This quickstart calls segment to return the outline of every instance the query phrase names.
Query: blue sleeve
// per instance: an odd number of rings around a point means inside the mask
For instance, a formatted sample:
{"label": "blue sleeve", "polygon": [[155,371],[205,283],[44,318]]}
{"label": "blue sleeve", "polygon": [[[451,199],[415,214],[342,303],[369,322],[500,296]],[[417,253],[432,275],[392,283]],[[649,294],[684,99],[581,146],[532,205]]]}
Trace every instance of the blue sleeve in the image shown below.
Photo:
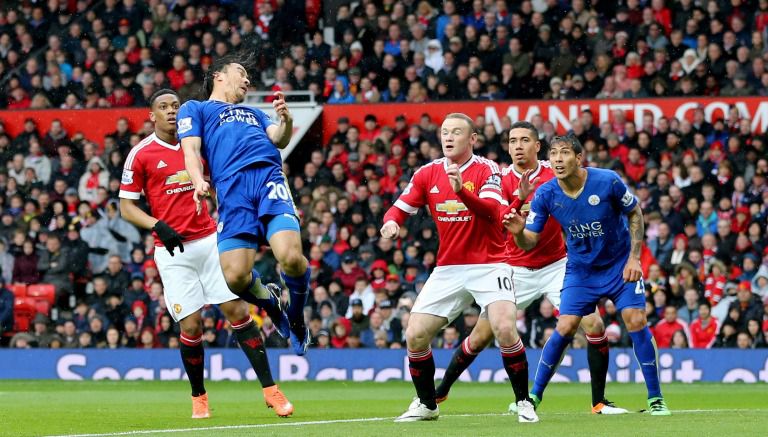
{"label": "blue sleeve", "polygon": [[265,132],[268,127],[275,124],[273,120],[263,111],[256,109],[255,111],[260,123],[263,128]]}
{"label": "blue sleeve", "polygon": [[613,171],[610,180],[610,190],[609,194],[612,205],[625,214],[629,213],[633,209],[634,209],[638,202],[636,197],[624,183],[616,173]]}
{"label": "blue sleeve", "polygon": [[203,124],[204,122],[200,105],[198,101],[191,100],[184,103],[179,109],[177,116],[177,135],[180,140],[186,137],[203,137]]}
{"label": "blue sleeve", "polygon": [[533,201],[532,200],[530,210],[526,220],[526,229],[536,233],[541,233],[549,217],[548,192],[540,188],[535,193]]}

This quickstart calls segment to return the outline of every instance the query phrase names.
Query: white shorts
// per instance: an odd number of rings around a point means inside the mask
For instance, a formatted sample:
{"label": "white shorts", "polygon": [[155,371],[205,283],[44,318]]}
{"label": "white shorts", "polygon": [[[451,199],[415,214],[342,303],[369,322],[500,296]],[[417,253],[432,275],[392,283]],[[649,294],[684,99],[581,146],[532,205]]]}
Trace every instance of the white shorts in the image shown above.
{"label": "white shorts", "polygon": [[165,247],[155,247],[155,259],[164,287],[164,297],[171,316],[177,322],[194,313],[207,304],[218,304],[239,298],[228,289],[220,264],[216,233],[209,236],[184,244],[184,253],[179,252],[178,248],[174,250],[175,255],[171,256]]}
{"label": "white shorts", "polygon": [[524,309],[528,307],[536,300],[543,296],[551,302],[555,308],[559,308],[560,304],[560,297],[565,274],[567,259],[564,258],[551,264],[539,269],[531,269],[524,267],[512,267],[513,271],[513,278],[518,309]]}
{"label": "white shorts", "polygon": [[435,268],[419,294],[413,307],[412,312],[429,314],[446,318],[450,322],[454,320],[474,301],[481,307],[482,311],[490,304],[499,301],[515,302],[515,296],[514,285],[512,281],[512,269],[507,263],[496,264],[462,265],[439,266]]}

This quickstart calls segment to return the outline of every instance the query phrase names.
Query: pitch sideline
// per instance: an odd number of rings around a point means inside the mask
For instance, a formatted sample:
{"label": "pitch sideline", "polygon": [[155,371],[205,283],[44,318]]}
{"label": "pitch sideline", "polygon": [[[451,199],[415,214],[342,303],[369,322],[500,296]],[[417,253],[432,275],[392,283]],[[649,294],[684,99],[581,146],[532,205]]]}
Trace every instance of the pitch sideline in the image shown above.
{"label": "pitch sideline", "polygon": [[[112,433],[74,434],[52,435],[44,437],[95,437],[126,436],[152,434],[175,433],[202,431],[249,429],[271,428],[297,426],[334,424],[343,423],[375,422],[393,420],[395,417],[374,417],[370,418],[346,419],[327,420],[261,424],[239,425],[227,425],[204,427],[146,430],[142,430]],[[764,409],[690,409],[686,410],[672,410],[673,414],[690,414],[720,412],[745,412],[768,411]],[[492,417],[510,415],[507,413],[487,413],[483,414],[455,414],[441,415],[440,418],[483,417]],[[561,413],[553,412],[546,415],[565,415],[584,414],[582,413]]]}

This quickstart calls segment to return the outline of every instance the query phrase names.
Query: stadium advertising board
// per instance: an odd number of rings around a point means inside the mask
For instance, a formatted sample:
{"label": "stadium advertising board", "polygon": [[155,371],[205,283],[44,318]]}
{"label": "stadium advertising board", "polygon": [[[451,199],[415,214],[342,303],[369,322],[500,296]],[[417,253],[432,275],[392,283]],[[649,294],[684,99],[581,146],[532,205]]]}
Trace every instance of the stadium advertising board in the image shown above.
{"label": "stadium advertising board", "polygon": [[[24,350],[0,350],[0,379],[123,380],[179,380],[186,377],[177,350],[54,350],[28,349]],[[269,350],[269,358],[275,378],[282,381],[320,381],[324,380],[369,381],[409,380],[408,363],[404,350],[312,350],[304,357],[297,356],[287,350]],[[725,382],[768,383],[768,349],[751,350],[661,350],[659,356],[661,382]],[[255,374],[240,351],[233,349],[206,350],[206,378],[213,380],[256,380]],[[507,377],[496,350],[485,350],[460,379],[464,381],[493,382],[504,382]],[[643,382],[643,378],[631,349],[612,349],[608,380],[625,383]],[[571,350],[566,354],[553,382],[589,382],[589,372],[585,350]],[[441,377],[450,359],[451,350],[434,350],[438,368],[436,376]],[[541,350],[527,350],[528,358],[533,363],[538,361]],[[531,365],[530,370],[532,379],[537,366]]]}
{"label": "stadium advertising board", "polygon": [[418,123],[422,114],[427,113],[435,123],[439,123],[446,114],[453,112],[462,112],[474,118],[484,116],[487,123],[493,123],[497,130],[501,131],[501,119],[508,115],[512,121],[525,120],[530,121],[536,114],[554,123],[559,133],[564,133],[571,128],[571,120],[577,118],[583,109],[589,109],[593,113],[595,124],[613,120],[613,112],[617,110],[625,111],[627,121],[634,121],[637,126],[642,126],[643,114],[651,114],[656,121],[663,116],[692,120],[695,109],[700,106],[704,109],[706,121],[711,121],[720,117],[726,118],[730,107],[736,105],[742,117],[750,118],[754,132],[762,133],[768,131],[768,101],[760,97],[724,98],[684,98],[605,100],[500,101],[445,102],[422,104],[416,104],[340,105],[325,105],[323,119],[323,139],[326,144],[335,131],[338,118],[342,116],[348,117],[353,125],[363,126],[364,117],[368,114],[373,114],[377,117],[379,125],[394,125],[395,119],[398,115],[404,114],[409,124]]}

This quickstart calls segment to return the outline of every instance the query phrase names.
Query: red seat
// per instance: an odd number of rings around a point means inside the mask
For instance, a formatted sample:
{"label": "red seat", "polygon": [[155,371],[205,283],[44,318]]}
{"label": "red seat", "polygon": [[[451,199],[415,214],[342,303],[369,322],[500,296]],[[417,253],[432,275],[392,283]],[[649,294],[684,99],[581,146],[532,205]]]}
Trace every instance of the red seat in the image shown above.
{"label": "red seat", "polygon": [[15,283],[11,285],[11,290],[15,297],[26,297],[27,295],[27,284],[21,283]]}
{"label": "red seat", "polygon": [[51,284],[32,284],[27,287],[27,296],[35,298],[35,300],[44,300],[48,302],[52,307],[55,303],[55,286]]}
{"label": "red seat", "polygon": [[35,299],[27,297],[16,297],[14,304],[14,331],[19,332],[24,332],[28,331],[37,312]]}

